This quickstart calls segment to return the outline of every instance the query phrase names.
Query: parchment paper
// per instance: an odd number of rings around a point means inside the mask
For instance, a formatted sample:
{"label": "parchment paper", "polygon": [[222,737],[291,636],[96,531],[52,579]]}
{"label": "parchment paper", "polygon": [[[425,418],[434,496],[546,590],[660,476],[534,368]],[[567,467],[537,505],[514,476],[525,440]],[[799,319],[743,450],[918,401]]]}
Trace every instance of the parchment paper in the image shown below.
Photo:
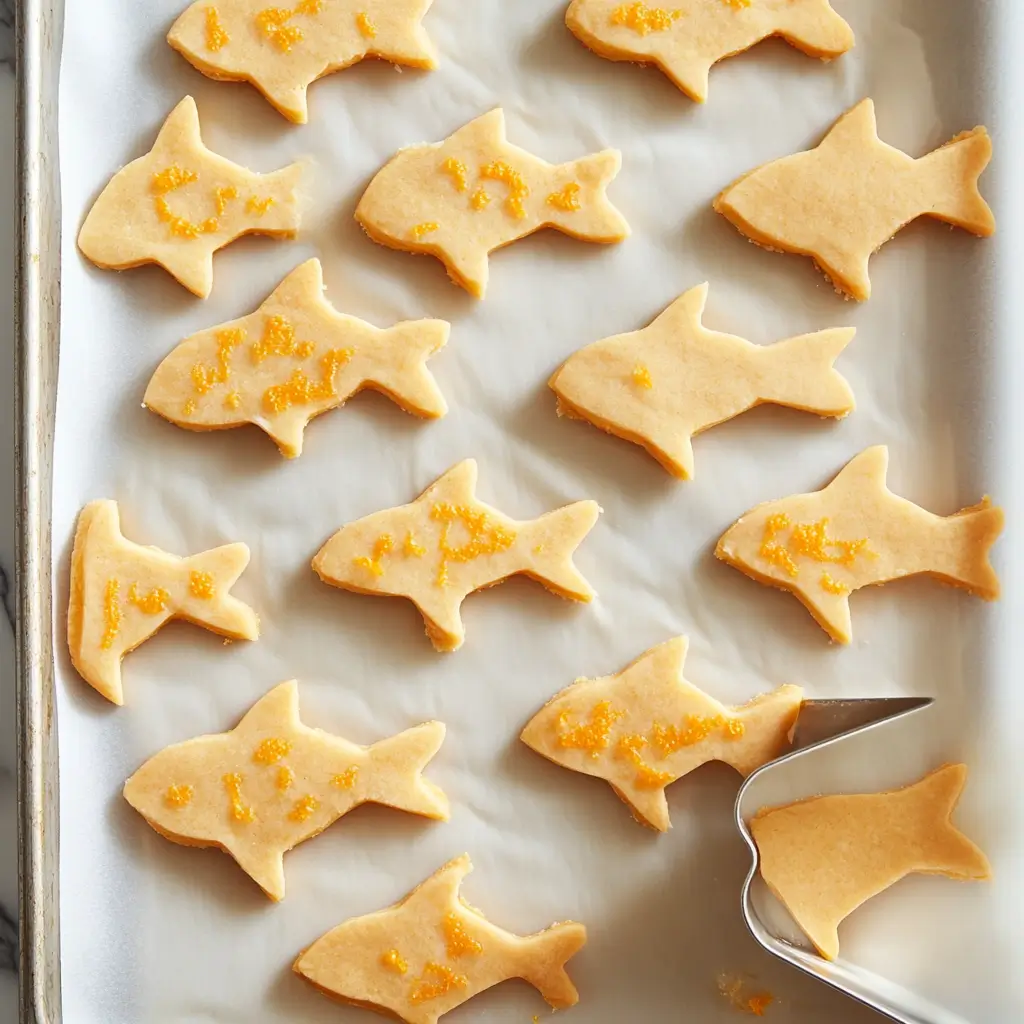
{"label": "parchment paper", "polygon": [[[434,74],[367,62],[311,86],[309,125],[290,126],[249,86],[209,82],[166,45],[163,37],[185,0],[68,0],[61,88],[64,274],[54,511],[61,801],[63,1013],[70,1024],[369,1022],[367,1012],[331,1003],[289,972],[294,955],[334,924],[393,902],[450,857],[468,850],[476,865],[463,893],[500,925],[523,934],[568,917],[587,923],[591,941],[569,966],[582,998],[566,1019],[594,1024],[657,1020],[730,1021],[738,1013],[717,992],[716,975],[725,970],[778,997],[768,1014],[777,1022],[867,1022],[875,1016],[764,956],[742,928],[737,897],[747,858],[729,820],[739,777],[722,765],[706,767],[668,790],[674,830],[661,836],[638,827],[608,786],[548,764],[516,740],[520,728],[544,701],[578,676],[612,673],[650,646],[681,632],[691,638],[687,677],[723,700],[740,701],[787,681],[812,695],[936,694],[939,706],[864,775],[900,783],[945,760],[966,759],[973,770],[957,819],[994,861],[991,886],[914,877],[872,902],[842,927],[843,955],[984,1024],[1019,1019],[1022,820],[1014,621],[1020,621],[1018,491],[1019,283],[1013,281],[1019,136],[1010,116],[1022,14],[1010,1],[834,0],[857,33],[856,51],[827,66],[772,41],[713,70],[709,104],[694,106],[657,71],[599,60],[563,28],[564,0],[436,0],[425,22],[444,59]],[[298,677],[304,721],[366,744],[434,716],[448,723],[448,739],[428,773],[452,798],[452,822],[437,825],[382,808],[362,808],[286,857],[287,900],[273,906],[224,854],[176,847],[155,834],[119,795],[126,776],[165,744],[229,728],[275,682]],[[287,462],[255,427],[206,435],[183,432],[139,407],[146,382],[159,361],[186,334],[252,311],[290,269],[312,254],[322,258],[331,302],[380,326],[427,315],[452,321],[450,345],[430,363],[452,408],[445,420],[426,425],[369,392],[313,423],[301,459]],[[696,439],[696,480],[677,483],[639,448],[556,416],[548,375],[582,344],[643,326],[679,293],[709,279],[708,325],[764,343],[820,328],[854,323],[859,335],[837,363],[857,393],[858,411],[841,424],[764,407]],[[1004,230],[990,242],[933,224],[914,224],[872,260],[874,297],[863,307],[841,301],[807,261],[756,250],[709,207],[716,191],[752,166],[816,143],[837,116],[866,94],[876,99],[881,137],[917,156],[979,122],[994,130],[997,160],[982,182]],[[821,486],[857,451],[880,441],[891,446],[891,488],[937,512],[950,513],[990,492],[1009,506],[1009,531],[996,552],[1008,594],[998,609],[922,580],[854,596],[854,645],[835,648],[794,598],[761,587],[713,559],[714,540],[755,502]],[[545,232],[497,253],[484,303],[450,285],[439,262],[386,250],[364,237],[351,213],[370,176],[402,145],[437,141],[496,104],[505,106],[510,140],[553,162],[619,146],[624,168],[609,193],[634,229],[628,242],[606,249]],[[461,457],[480,460],[480,498],[523,520],[579,497],[597,498],[605,512],[577,559],[601,596],[592,606],[573,606],[520,579],[466,600],[467,645],[453,656],[435,654],[411,605],[347,594],[321,585],[308,566],[313,552],[342,523],[411,498]],[[213,296],[199,302],[158,268],[104,273],[81,259],[74,241],[85,211],[116,168],[148,150],[164,117],[186,92],[195,95],[211,149],[262,172],[311,156],[310,205],[299,241],[243,240],[216,256]],[[234,591],[260,612],[263,638],[229,646],[197,627],[174,623],[125,660],[126,708],[106,704],[73,673],[64,642],[68,563],[77,510],[98,496],[118,499],[126,536],[182,555],[238,539],[252,547],[253,561]],[[514,981],[474,1000],[445,1020],[522,1023],[547,1009],[533,989]]]}

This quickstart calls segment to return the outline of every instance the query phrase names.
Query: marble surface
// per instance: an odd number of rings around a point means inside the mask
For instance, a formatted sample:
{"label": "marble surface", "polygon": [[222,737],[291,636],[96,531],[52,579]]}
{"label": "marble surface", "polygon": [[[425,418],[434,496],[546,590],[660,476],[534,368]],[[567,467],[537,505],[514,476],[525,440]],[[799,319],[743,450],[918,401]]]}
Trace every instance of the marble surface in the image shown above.
{"label": "marble surface", "polygon": [[0,140],[0,215],[0,405],[0,485],[0,596],[3,612],[0,616],[0,1024],[13,1024],[17,1019],[17,837],[15,783],[15,734],[13,618],[14,517],[13,456],[13,280],[15,171],[14,152],[13,0],[0,0]]}

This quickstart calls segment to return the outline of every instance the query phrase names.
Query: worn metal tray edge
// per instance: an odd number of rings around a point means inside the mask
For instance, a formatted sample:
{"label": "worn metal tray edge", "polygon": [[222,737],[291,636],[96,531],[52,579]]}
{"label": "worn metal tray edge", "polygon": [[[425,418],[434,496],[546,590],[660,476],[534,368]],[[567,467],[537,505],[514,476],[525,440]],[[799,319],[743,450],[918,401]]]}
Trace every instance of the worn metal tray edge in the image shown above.
{"label": "worn metal tray edge", "polygon": [[58,894],[58,807],[51,595],[51,482],[59,334],[60,282],[60,199],[58,166],[57,95],[63,15],[63,0],[21,0],[15,7],[17,70],[16,141],[18,204],[15,265],[15,389],[16,611],[16,690],[18,763],[20,936],[20,1020],[28,1024],[56,1024],[61,1020]]}

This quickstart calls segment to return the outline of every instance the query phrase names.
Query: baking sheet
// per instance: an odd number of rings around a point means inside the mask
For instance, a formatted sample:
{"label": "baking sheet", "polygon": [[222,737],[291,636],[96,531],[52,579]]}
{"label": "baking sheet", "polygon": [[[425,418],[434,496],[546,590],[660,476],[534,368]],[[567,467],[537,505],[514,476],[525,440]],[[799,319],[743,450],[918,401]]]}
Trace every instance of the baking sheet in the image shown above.
{"label": "baking sheet", "polygon": [[[452,855],[468,850],[477,865],[463,892],[498,924],[523,933],[571,916],[589,925],[590,943],[569,965],[582,1000],[567,1018],[599,1024],[640,1019],[732,1020],[736,1013],[715,987],[722,970],[775,993],[774,1020],[866,1022],[877,1017],[768,958],[744,933],[737,902],[746,854],[729,821],[738,778],[722,765],[708,766],[668,790],[674,830],[662,837],[636,826],[608,786],[549,765],[515,739],[532,712],[576,676],[612,673],[648,647],[682,632],[691,638],[687,677],[724,700],[739,701],[786,681],[802,684],[810,696],[916,693],[940,696],[936,712],[885,753],[886,769],[898,781],[943,760],[965,758],[973,770],[957,819],[991,856],[997,879],[985,887],[914,877],[860,910],[842,929],[844,955],[977,1022],[1018,1017],[1023,985],[1013,965],[1019,937],[1024,798],[1016,781],[1017,670],[1011,622],[1020,620],[1015,522],[1020,316],[1010,271],[1019,201],[1011,192],[1018,135],[1009,115],[1023,13],[1009,1],[834,0],[858,34],[855,52],[827,66],[772,41],[713,70],[709,104],[694,106],[658,72],[600,60],[563,28],[564,0],[437,0],[425,21],[444,62],[429,75],[369,61],[310,87],[310,125],[290,126],[250,87],[205,80],[163,42],[183,0],[67,2],[60,113],[63,214],[63,314],[53,517],[60,757],[62,990],[65,1020],[77,1023],[369,1021],[366,1012],[332,1004],[289,973],[294,954],[338,921],[390,904]],[[436,825],[380,808],[362,808],[286,857],[287,900],[273,906],[224,854],[176,847],[156,835],[119,795],[125,777],[165,744],[230,727],[275,682],[298,677],[304,721],[366,744],[433,716],[448,723],[448,739],[428,773],[452,798],[452,822]],[[288,463],[255,427],[201,436],[179,430],[139,407],[149,374],[182,336],[253,310],[291,268],[312,254],[322,258],[330,301],[380,326],[427,315],[452,321],[451,343],[430,364],[452,408],[445,420],[426,425],[370,393],[313,422],[302,458]],[[644,325],[680,292],[709,279],[708,325],[762,342],[847,323],[859,333],[837,364],[857,393],[858,411],[842,424],[763,407],[696,439],[696,481],[678,484],[638,448],[556,416],[547,376],[582,344]],[[843,303],[806,261],[757,251],[709,208],[714,193],[749,167],[815,143],[839,113],[867,94],[876,100],[881,137],[917,156],[982,121],[994,131],[997,159],[982,181],[1003,232],[988,242],[932,224],[914,224],[872,260],[874,298],[864,307]],[[854,597],[855,644],[834,648],[794,598],[765,590],[712,558],[714,540],[735,517],[760,500],[820,486],[859,449],[889,443],[893,490],[947,514],[989,492],[1008,505],[1010,530],[995,552],[1008,592],[999,608],[918,580]],[[367,180],[399,146],[435,140],[501,103],[511,141],[553,162],[619,146],[624,168],[609,192],[634,229],[628,242],[605,249],[544,232],[496,254],[484,303],[450,285],[439,262],[382,249],[364,237],[351,216]],[[521,578],[466,600],[467,645],[455,655],[435,655],[412,606],[346,594],[320,584],[307,563],[339,524],[409,499],[463,456],[480,461],[480,498],[521,519],[586,496],[605,509],[576,562],[601,595],[592,606],[569,605]],[[109,274],[84,263],[73,245],[82,216],[115,169],[149,149],[164,116],[186,92],[197,98],[205,141],[215,151],[263,172],[305,155],[314,161],[309,214],[299,241],[241,240],[216,257],[213,296],[199,302],[156,267]],[[127,537],[183,554],[242,539],[254,559],[234,591],[261,614],[261,641],[229,645],[187,624],[173,624],[125,660],[126,708],[109,706],[74,675],[62,640],[71,540],[78,508],[97,496],[118,499]],[[545,1006],[523,983],[508,983],[472,1001],[445,1020],[522,1023]]]}

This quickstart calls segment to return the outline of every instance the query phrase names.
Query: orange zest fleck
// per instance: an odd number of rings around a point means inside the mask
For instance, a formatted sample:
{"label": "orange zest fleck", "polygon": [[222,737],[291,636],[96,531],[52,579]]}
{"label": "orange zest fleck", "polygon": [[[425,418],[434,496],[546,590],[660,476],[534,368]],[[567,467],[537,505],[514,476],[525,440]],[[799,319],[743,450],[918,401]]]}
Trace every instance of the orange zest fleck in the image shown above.
{"label": "orange zest fleck", "polygon": [[547,204],[551,206],[567,212],[575,212],[581,209],[580,195],[581,186],[575,182],[569,182],[561,190],[553,192],[547,196]]}
{"label": "orange zest fleck", "polygon": [[481,178],[496,180],[506,185],[509,192],[504,205],[507,213],[516,219],[523,219],[527,215],[522,201],[529,195],[529,189],[521,174],[504,161],[495,161],[480,167],[480,174]]}
{"label": "orange zest fleck", "polygon": [[301,823],[307,820],[320,806],[319,801],[311,795],[306,795],[296,801],[288,816],[290,820]]}
{"label": "orange zest fleck", "polygon": [[289,767],[285,765],[281,765],[277,770],[276,785],[277,789],[283,791],[288,789],[293,784],[295,776],[293,770]]}
{"label": "orange zest fleck", "polygon": [[292,745],[289,741],[278,737],[269,737],[262,740],[256,748],[253,754],[253,761],[259,764],[270,765],[277,763],[291,751]]}
{"label": "orange zest fleck", "polygon": [[358,765],[352,765],[343,772],[333,776],[331,780],[331,784],[338,788],[345,789],[352,789],[357,781],[359,769]]}
{"label": "orange zest fleck", "polygon": [[166,200],[161,194],[154,198],[154,203],[158,218],[163,222],[167,224],[172,235],[188,239],[196,239],[202,234],[215,233],[219,228],[219,224],[216,218],[210,218],[198,224],[174,214]]}
{"label": "orange zest fleck", "polygon": [[423,222],[413,227],[410,233],[414,240],[418,241],[422,239],[424,235],[435,232],[439,229],[439,224],[435,222]]}
{"label": "orange zest fleck", "polygon": [[288,319],[279,315],[274,315],[266,318],[262,337],[251,344],[250,351],[253,362],[258,364],[270,355],[289,356],[297,354],[297,347],[294,327]]}
{"label": "orange zest fleck", "polygon": [[240,823],[247,824],[252,822],[255,817],[253,808],[244,804],[241,797],[242,775],[236,772],[226,774],[222,777],[222,781],[227,791],[230,803],[230,812],[233,819]]}
{"label": "orange zest fleck", "polygon": [[390,949],[381,954],[380,961],[387,968],[400,974],[406,974],[408,966],[406,961],[397,949]]}
{"label": "orange zest fleck", "polygon": [[375,38],[377,33],[375,25],[366,12],[359,12],[356,17],[356,23],[360,32],[365,38],[370,39]]}
{"label": "orange zest fleck", "polygon": [[290,9],[270,7],[259,11],[255,17],[255,23],[260,32],[282,52],[288,53],[294,45],[304,38],[300,28],[286,24],[293,16],[295,12]]}
{"label": "orange zest fleck", "polygon": [[190,803],[194,794],[194,788],[190,785],[185,784],[181,785],[173,785],[169,786],[165,794],[165,802],[168,806],[178,809],[185,807]]}
{"label": "orange zest fleck", "polygon": [[458,974],[446,965],[439,964],[434,962],[428,962],[425,966],[421,977],[414,983],[409,996],[410,1003],[415,1004],[435,999],[447,994],[457,988],[465,988],[468,984],[468,980],[465,975]]}
{"label": "orange zest fleck", "polygon": [[614,723],[623,717],[624,712],[614,710],[610,701],[604,700],[599,702],[591,709],[588,722],[584,724],[569,725],[569,712],[563,711],[559,717],[559,727],[558,744],[565,749],[578,749],[586,751],[591,758],[596,759],[610,744],[611,731]]}
{"label": "orange zest fleck", "polygon": [[446,951],[449,959],[454,959],[465,956],[477,956],[483,952],[483,945],[467,933],[461,918],[454,912],[449,912],[444,919],[443,926],[446,944]]}
{"label": "orange zest fleck", "polygon": [[165,610],[170,600],[170,594],[163,588],[152,588],[147,594],[140,594],[137,585],[134,581],[129,589],[128,598],[129,603],[140,609],[144,614],[155,615]]}
{"label": "orange zest fleck", "polygon": [[263,400],[264,405],[269,412],[279,413],[294,405],[303,405],[337,397],[335,380],[337,373],[353,356],[353,349],[334,349],[326,353],[321,360],[322,379],[318,382],[312,380],[300,370],[295,370],[288,381],[271,387],[264,393]]}
{"label": "orange zest fleck", "polygon": [[827,592],[834,595],[844,595],[850,593],[850,587],[846,584],[840,581],[835,580],[829,572],[826,571],[821,574],[820,582],[821,588]]}
{"label": "orange zest fleck", "polygon": [[610,20],[613,25],[626,27],[642,36],[652,32],[661,32],[670,28],[683,12],[677,9],[670,10],[648,6],[640,1],[621,5],[613,10]]}
{"label": "orange zest fleck", "polygon": [[238,198],[238,193],[237,188],[232,185],[227,187],[216,187],[214,195],[218,215],[223,215],[226,209],[228,202]]}
{"label": "orange zest fleck", "polygon": [[198,599],[205,600],[213,599],[215,593],[214,578],[212,574],[208,572],[200,570],[193,570],[190,572],[189,585],[189,589],[192,596]]}
{"label": "orange zest fleck", "polygon": [[483,187],[478,187],[472,194],[470,200],[471,207],[478,212],[486,208],[492,202],[492,197]]}
{"label": "orange zest fleck", "polygon": [[751,7],[751,0],[722,0],[726,5],[738,10]]}
{"label": "orange zest fleck", "polygon": [[246,204],[246,211],[254,214],[258,216],[262,216],[274,205],[275,201],[274,197],[257,198],[256,196],[250,196]]}
{"label": "orange zest fleck", "polygon": [[630,761],[636,769],[636,780],[637,785],[650,788],[657,788],[663,786],[674,780],[674,776],[671,772],[656,770],[646,763],[641,753],[642,749],[648,744],[646,738],[637,734],[631,734],[620,737],[616,747],[617,755]]}
{"label": "orange zest fleck", "polygon": [[[438,503],[431,506],[430,518],[443,524],[438,544],[441,556],[436,584],[443,587],[448,581],[448,562],[466,563],[483,556],[496,554],[509,549],[516,540],[516,533],[491,520],[486,511],[474,509],[468,506],[448,503]],[[468,535],[468,541],[454,547],[450,542],[450,531],[456,523],[461,524]]]}
{"label": "orange zest fleck", "polygon": [[745,1003],[745,1009],[753,1016],[763,1017],[768,1006],[774,1001],[774,997],[770,994],[766,993],[760,993],[748,997]]}
{"label": "orange zest fleck", "polygon": [[216,52],[223,48],[231,40],[219,18],[219,13],[216,7],[210,6],[205,9],[205,40],[207,49],[211,51]]}
{"label": "orange zest fleck", "polygon": [[[789,541],[790,550],[795,554],[806,557],[818,562],[839,564],[848,567],[853,565],[859,555],[864,554],[871,555],[866,538],[854,540],[841,540],[830,538],[827,530],[829,519],[824,518],[814,523],[799,523],[794,526]],[[831,553],[828,549],[835,549]]]}
{"label": "orange zest fleck", "polygon": [[354,564],[369,571],[374,575],[380,577],[385,572],[382,563],[383,557],[393,550],[393,537],[389,534],[383,534],[375,540],[372,556],[361,556],[354,559]]}
{"label": "orange zest fleck", "polygon": [[104,594],[104,631],[101,641],[101,649],[110,650],[119,631],[122,619],[122,614],[119,602],[120,584],[116,578],[110,578],[107,582]]}
{"label": "orange zest fleck", "polygon": [[776,513],[768,517],[765,525],[763,538],[758,552],[759,556],[792,577],[796,577],[800,573],[795,562],[786,548],[776,540],[777,535],[789,527],[790,523],[789,517],[784,513]]}
{"label": "orange zest fleck", "polygon": [[403,547],[403,552],[406,556],[413,557],[421,557],[426,553],[426,549],[421,545],[417,543],[412,532],[407,532]]}
{"label": "orange zest fleck", "polygon": [[465,192],[467,188],[467,178],[468,170],[464,162],[453,157],[448,157],[441,166],[442,171],[450,175],[458,192]]}
{"label": "orange zest fleck", "polygon": [[213,387],[225,383],[230,375],[230,360],[233,349],[245,340],[245,329],[236,328],[217,331],[215,337],[218,344],[217,355],[217,366],[209,367],[201,363],[194,364],[191,371],[191,378],[196,392],[201,395],[208,393]]}
{"label": "orange zest fleck", "polygon": [[634,367],[631,373],[631,379],[634,385],[643,389],[651,389],[653,386],[653,380],[649,369],[645,364],[637,363]]}
{"label": "orange zest fleck", "polygon": [[232,410],[237,410],[241,404],[241,397],[240,393],[236,391],[232,391],[225,396],[224,403],[225,407]]}
{"label": "orange zest fleck", "polygon": [[671,725],[665,726],[655,723],[652,728],[649,739],[651,744],[657,751],[659,758],[664,758],[684,748],[696,745],[704,741],[714,732],[720,730],[727,739],[733,740],[741,738],[745,731],[744,723],[737,719],[726,718],[721,715],[703,716],[688,714],[681,726]]}
{"label": "orange zest fleck", "polygon": [[184,169],[177,165],[171,165],[163,170],[155,173],[152,178],[152,191],[157,195],[162,195],[180,188],[198,179],[197,173],[188,169]]}

